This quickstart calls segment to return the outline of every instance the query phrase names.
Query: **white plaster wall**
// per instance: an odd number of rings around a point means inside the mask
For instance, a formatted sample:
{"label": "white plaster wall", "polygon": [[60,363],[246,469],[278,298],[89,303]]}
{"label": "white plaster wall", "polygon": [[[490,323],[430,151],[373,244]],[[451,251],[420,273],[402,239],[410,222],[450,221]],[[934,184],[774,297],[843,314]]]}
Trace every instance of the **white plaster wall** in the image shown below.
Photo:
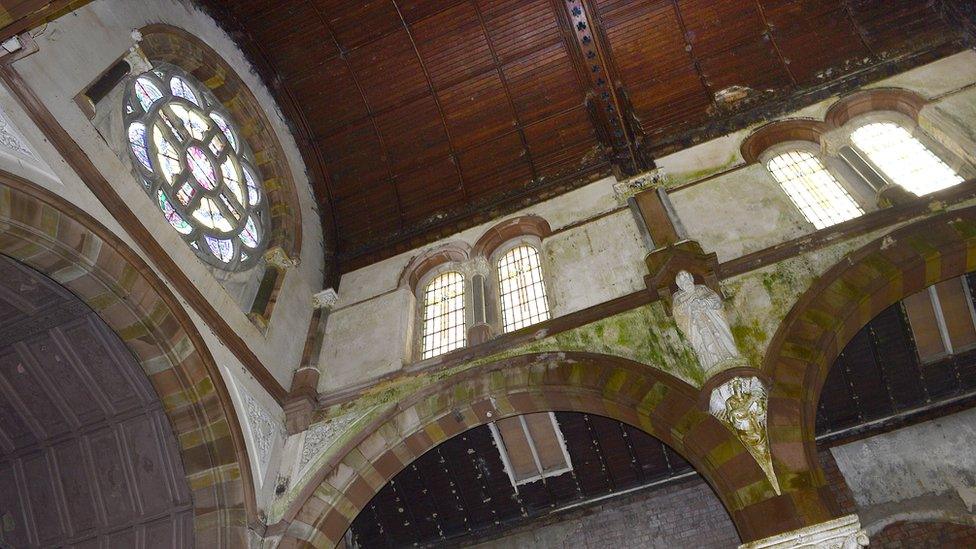
{"label": "white plaster wall", "polygon": [[676,191],[669,195],[676,211],[690,238],[699,242],[704,250],[717,252],[720,263],[814,231],[814,226],[808,222],[792,203],[762,164],[752,164],[704,183]]}
{"label": "white plaster wall", "polygon": [[319,388],[332,389],[349,386],[400,369],[410,358],[415,300],[409,288],[399,288],[363,302],[356,306],[337,310],[330,314],[326,327],[325,340],[320,358],[321,379]]}
{"label": "white plaster wall", "polygon": [[632,213],[613,192],[614,178],[607,178],[492,222],[474,227],[448,238],[343,275],[339,289],[339,300],[328,321],[320,358],[322,374],[318,389],[325,392],[357,385],[384,374],[392,372],[413,361],[412,349],[415,338],[416,301],[408,288],[398,288],[399,278],[412,258],[446,242],[457,242],[472,246],[490,228],[505,219],[531,213],[545,219],[556,233],[543,241],[543,258],[553,316],[564,315],[638,290],[643,287],[644,258],[647,253]]}
{"label": "white plaster wall", "polygon": [[832,448],[831,451],[859,507],[869,507],[902,502],[923,496],[946,495],[957,497],[972,513],[976,508],[976,417],[976,409],[969,409],[962,412]]}
{"label": "white plaster wall", "polygon": [[448,238],[442,239],[412,251],[403,253],[343,275],[340,283],[338,308],[343,308],[396,288],[400,275],[412,258],[447,242],[462,242],[472,246],[489,229],[505,219],[531,214],[537,215],[547,220],[553,230],[623,207],[616,197],[612,187],[615,181],[612,177],[597,181],[583,187],[486,224],[479,225]]}
{"label": "white plaster wall", "polygon": [[645,248],[635,219],[631,210],[627,209],[552,236],[544,241],[543,248],[548,267],[549,296],[552,316],[562,316],[639,290],[644,287],[643,277],[646,272],[644,259],[648,252]]}
{"label": "white plaster wall", "polygon": [[[168,248],[179,265],[236,332],[242,336],[279,382],[287,388],[300,357],[311,311],[310,295],[320,289],[324,259],[321,230],[305,168],[293,138],[271,96],[233,42],[210,18],[186,2],[171,0],[97,0],[49,24],[35,38],[41,51],[15,63],[15,67],[68,132],[164,247]],[[131,30],[152,23],[165,23],[182,28],[206,42],[232,66],[261,103],[284,150],[297,186],[303,225],[301,265],[286,275],[267,333],[263,334],[249,321],[240,307],[167,224],[155,206],[133,178],[128,168],[103,140],[72,99],[132,46]],[[77,178],[50,149],[40,153],[65,184],[59,193],[91,213],[117,234],[123,234],[112,218]],[[47,187],[58,189],[53,183],[39,182]]]}

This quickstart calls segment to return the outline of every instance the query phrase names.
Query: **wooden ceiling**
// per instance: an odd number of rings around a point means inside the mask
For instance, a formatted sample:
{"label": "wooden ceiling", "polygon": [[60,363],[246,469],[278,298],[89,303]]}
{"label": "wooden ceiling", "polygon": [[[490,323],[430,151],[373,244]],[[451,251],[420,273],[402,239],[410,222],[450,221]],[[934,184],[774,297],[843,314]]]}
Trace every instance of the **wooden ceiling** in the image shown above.
{"label": "wooden ceiling", "polygon": [[162,404],[140,365],[118,337],[85,303],[49,278],[5,256],[0,256],[0,516],[4,516],[0,547],[193,547],[193,506],[177,442]]}
{"label": "wooden ceiling", "polygon": [[625,176],[653,167],[653,157],[729,131],[959,49],[959,32],[930,1],[906,0],[199,0],[237,39],[274,92],[295,129],[312,175],[330,248],[344,272],[412,248],[611,173]]}

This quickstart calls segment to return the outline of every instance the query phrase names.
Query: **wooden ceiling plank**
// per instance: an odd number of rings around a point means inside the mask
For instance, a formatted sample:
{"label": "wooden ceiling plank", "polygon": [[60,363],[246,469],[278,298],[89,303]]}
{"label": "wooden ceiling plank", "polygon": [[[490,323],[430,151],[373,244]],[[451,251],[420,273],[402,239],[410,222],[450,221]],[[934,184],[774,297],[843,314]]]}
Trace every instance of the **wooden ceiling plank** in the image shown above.
{"label": "wooden ceiling plank", "polygon": [[[388,179],[392,184],[393,178],[393,174],[389,162],[388,150],[383,138],[378,129],[376,119],[373,115],[370,104],[366,99],[363,87],[360,82],[354,70],[349,64],[347,56],[338,40],[336,33],[322,13],[320,7],[317,3],[312,3],[312,7],[323,26],[327,31],[331,40],[336,48],[340,53],[339,55],[346,67],[354,84],[366,107],[367,116],[371,123],[373,131],[377,137],[383,157],[383,162],[386,167]],[[397,196],[396,210],[396,214],[398,222],[397,225],[402,228],[403,218],[400,206],[399,196]],[[333,184],[331,178],[325,183],[328,185]],[[392,185],[395,194],[396,192],[396,186]]]}
{"label": "wooden ceiling plank", "polygon": [[476,13],[483,32],[484,32],[495,69],[501,81],[510,108],[516,118],[517,130],[524,152],[531,170],[533,180],[538,180],[538,174],[530,151],[528,145],[523,127],[523,123],[518,114],[507,78],[502,70],[500,60],[487,27],[483,13],[476,1],[472,0],[472,4]]}
{"label": "wooden ceiling plank", "polygon": [[437,96],[427,67],[418,47],[410,27],[404,17],[396,0],[390,0],[395,8],[411,44],[414,52],[418,60],[429,90],[438,111],[441,124],[447,137],[450,153],[451,160],[454,165],[458,179],[461,191],[465,201],[468,201],[468,195],[457,159],[457,153],[454,147],[454,142],[449,131],[446,117],[442,106]]}
{"label": "wooden ceiling plank", "polygon": [[791,87],[796,89],[797,83],[797,78],[783,54],[773,34],[765,13],[764,7],[761,0],[756,0],[755,4],[761,21],[764,28],[763,36],[770,41],[779,61],[782,65],[791,82]]}

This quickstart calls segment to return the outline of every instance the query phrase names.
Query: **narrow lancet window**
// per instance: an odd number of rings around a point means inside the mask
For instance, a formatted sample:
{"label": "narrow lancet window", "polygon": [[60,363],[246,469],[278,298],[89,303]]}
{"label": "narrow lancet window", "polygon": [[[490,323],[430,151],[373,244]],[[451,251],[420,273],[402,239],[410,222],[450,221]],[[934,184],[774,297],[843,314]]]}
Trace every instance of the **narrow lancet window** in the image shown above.
{"label": "narrow lancet window", "polygon": [[854,145],[864,153],[884,174],[889,180],[920,196],[962,183],[963,179],[949,166],[902,126],[888,122],[879,122],[864,125],[852,132],[851,139]]}
{"label": "narrow lancet window", "polygon": [[499,260],[497,265],[501,306],[504,332],[508,332],[547,320],[549,316],[549,309],[538,251],[531,246],[519,245],[508,252]]}
{"label": "narrow lancet window", "polygon": [[862,215],[863,210],[825,167],[821,160],[812,154],[802,151],[790,151],[772,158],[766,166],[798,209],[818,230]]}
{"label": "narrow lancet window", "polygon": [[426,287],[424,294],[422,359],[427,359],[463,347],[466,343],[464,289],[464,278],[460,273],[452,271],[441,274],[433,279]]}

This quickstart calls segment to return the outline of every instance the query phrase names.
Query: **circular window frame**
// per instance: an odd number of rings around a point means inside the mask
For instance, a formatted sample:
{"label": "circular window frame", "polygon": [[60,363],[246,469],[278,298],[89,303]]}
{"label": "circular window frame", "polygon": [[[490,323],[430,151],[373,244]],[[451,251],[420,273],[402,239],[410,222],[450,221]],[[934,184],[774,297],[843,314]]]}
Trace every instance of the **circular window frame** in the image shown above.
{"label": "circular window frame", "polygon": [[[156,62],[152,70],[128,78],[123,99],[123,121],[130,158],[144,190],[166,219],[166,210],[159,197],[163,196],[172,210],[192,229],[185,233],[167,220],[198,257],[207,265],[225,271],[244,271],[257,265],[267,249],[271,231],[270,200],[255,162],[255,155],[241,134],[236,121],[207,86],[182,68],[171,63]],[[156,123],[165,124],[169,133],[175,133],[174,122],[168,123],[159,112],[173,104],[210,121],[209,127],[202,136],[167,140],[177,148],[177,161],[181,164],[178,178],[171,184],[160,170],[160,156],[154,134]],[[191,176],[186,155],[191,147],[202,149],[216,176],[215,188],[209,189]],[[192,215],[203,198],[211,198],[231,227],[227,231],[207,226]],[[135,92],[135,87],[141,78],[150,81],[162,95],[144,109]],[[144,129],[143,144],[151,167],[147,167],[133,148],[130,128],[141,123]],[[229,260],[221,259],[208,243],[208,238],[230,242],[232,251]],[[238,193],[234,193],[225,180],[222,165],[229,161],[239,178]],[[179,78],[187,85],[197,100],[193,102],[175,93],[170,86],[173,78]],[[244,245],[241,236],[249,219],[253,220],[258,236],[254,247]],[[239,218],[228,214],[234,207],[226,200],[222,206],[219,199],[221,195],[246,197],[244,205],[239,199],[234,202],[243,210]],[[195,195],[184,205],[176,197],[177,189],[189,184]],[[209,146],[215,139],[224,142],[218,153]],[[214,113],[227,125],[227,132],[212,118]],[[257,202],[251,203],[250,184],[259,196]]]}

